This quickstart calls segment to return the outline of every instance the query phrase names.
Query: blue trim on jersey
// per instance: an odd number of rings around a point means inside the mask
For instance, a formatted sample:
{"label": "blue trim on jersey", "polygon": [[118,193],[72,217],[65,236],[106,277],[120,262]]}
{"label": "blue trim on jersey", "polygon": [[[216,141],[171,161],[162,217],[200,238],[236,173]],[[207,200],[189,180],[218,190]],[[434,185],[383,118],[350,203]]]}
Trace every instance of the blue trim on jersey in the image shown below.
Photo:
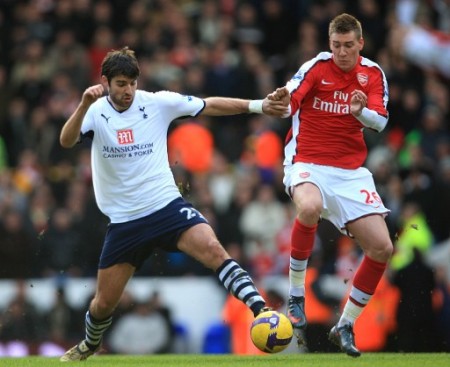
{"label": "blue trim on jersey", "polygon": [[206,106],[206,102],[205,100],[201,100],[203,101],[203,106],[199,112],[192,117],[196,117],[200,115],[205,108]]}
{"label": "blue trim on jersey", "polygon": [[99,263],[99,269],[107,268],[115,264],[122,263],[130,263],[138,269],[142,264],[152,253],[154,249],[159,248],[169,252],[178,251],[177,246],[178,241],[182,233],[193,226],[202,223],[208,223],[206,219],[189,203],[181,197],[172,201],[165,207],[156,212],[142,218],[122,223],[110,223],[107,230]]}

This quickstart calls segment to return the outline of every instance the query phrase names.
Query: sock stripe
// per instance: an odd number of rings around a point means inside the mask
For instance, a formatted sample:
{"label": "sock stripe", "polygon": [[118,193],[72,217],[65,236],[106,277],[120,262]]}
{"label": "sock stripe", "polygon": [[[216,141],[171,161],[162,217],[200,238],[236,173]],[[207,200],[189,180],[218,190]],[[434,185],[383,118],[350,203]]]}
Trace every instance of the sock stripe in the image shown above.
{"label": "sock stripe", "polygon": [[91,317],[90,312],[91,311],[87,311],[85,318],[85,328],[86,336],[85,338],[87,343],[93,346],[98,346],[101,342],[104,333],[109,327],[112,323],[112,316],[109,317],[103,320],[97,320]]}
{"label": "sock stripe", "polygon": [[247,285],[252,285],[252,282],[247,272],[246,272],[241,269],[241,271],[233,274],[231,274],[229,283],[227,288],[230,289],[234,289],[234,293],[243,284],[245,285],[247,281]]}
{"label": "sock stripe", "polygon": [[365,307],[366,305],[367,304],[363,304],[357,301],[353,298],[350,296],[349,295],[349,300],[357,306],[360,307]]}
{"label": "sock stripe", "polygon": [[[259,301],[263,301],[262,297],[257,293],[259,292],[254,291],[252,292],[250,292],[245,296],[243,298],[244,303],[248,304],[247,303],[250,299],[255,298]],[[254,301],[250,303],[254,303]]]}
{"label": "sock stripe", "polygon": [[222,280],[220,280],[224,282],[224,286],[228,289],[232,288],[232,284],[236,278],[238,273],[240,269],[238,265],[231,267],[224,276]]}
{"label": "sock stripe", "polygon": [[255,315],[259,312],[260,308],[264,306],[265,302],[254,284],[252,279],[246,271],[242,269],[236,261],[229,259],[224,262],[218,269],[216,273],[223,286],[234,296],[246,304],[252,310]]}
{"label": "sock stripe", "polygon": [[228,259],[218,268],[216,272],[221,282],[229,275],[229,270],[236,265],[237,265],[235,262],[230,259]]}
{"label": "sock stripe", "polygon": [[250,282],[245,282],[241,284],[234,289],[234,293],[239,294],[242,292],[240,291],[245,291],[245,289],[252,286],[252,283]]}

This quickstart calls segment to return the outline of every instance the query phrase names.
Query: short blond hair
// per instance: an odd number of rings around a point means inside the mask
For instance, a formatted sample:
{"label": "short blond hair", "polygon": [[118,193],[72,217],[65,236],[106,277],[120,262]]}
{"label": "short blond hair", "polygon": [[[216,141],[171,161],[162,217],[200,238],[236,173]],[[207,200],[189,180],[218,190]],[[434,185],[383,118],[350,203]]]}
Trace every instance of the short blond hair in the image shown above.
{"label": "short blond hair", "polygon": [[360,22],[353,16],[346,13],[344,13],[337,16],[330,22],[329,27],[329,35],[330,37],[333,33],[344,34],[354,31],[357,39],[360,39],[362,36],[362,27]]}

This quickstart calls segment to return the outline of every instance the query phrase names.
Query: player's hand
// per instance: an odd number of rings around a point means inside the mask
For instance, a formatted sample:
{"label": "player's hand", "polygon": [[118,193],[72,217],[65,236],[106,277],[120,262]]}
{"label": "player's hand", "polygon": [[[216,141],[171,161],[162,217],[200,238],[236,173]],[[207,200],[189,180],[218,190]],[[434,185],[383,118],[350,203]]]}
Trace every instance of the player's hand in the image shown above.
{"label": "player's hand", "polygon": [[286,117],[290,115],[290,110],[289,108],[291,95],[286,87],[281,87],[283,88],[278,88],[273,92],[267,95],[263,102],[263,109],[264,113],[271,116],[280,117]]}
{"label": "player's hand", "polygon": [[104,92],[104,88],[102,84],[98,84],[90,87],[86,89],[82,96],[82,100],[81,103],[83,104],[90,105],[96,101],[98,99],[103,96]]}
{"label": "player's hand", "polygon": [[359,116],[361,113],[363,108],[367,106],[367,95],[363,92],[360,90],[354,90],[351,95],[350,110],[351,113],[355,116]]}
{"label": "player's hand", "polygon": [[290,115],[290,112],[289,105],[288,103],[287,107],[283,101],[275,101],[271,100],[266,97],[263,101],[263,112],[267,115],[278,117],[286,117]]}
{"label": "player's hand", "polygon": [[287,106],[289,105],[291,96],[290,95],[289,90],[285,87],[281,87],[283,88],[278,88],[273,92],[269,94],[265,97],[269,100],[276,101],[281,101]]}

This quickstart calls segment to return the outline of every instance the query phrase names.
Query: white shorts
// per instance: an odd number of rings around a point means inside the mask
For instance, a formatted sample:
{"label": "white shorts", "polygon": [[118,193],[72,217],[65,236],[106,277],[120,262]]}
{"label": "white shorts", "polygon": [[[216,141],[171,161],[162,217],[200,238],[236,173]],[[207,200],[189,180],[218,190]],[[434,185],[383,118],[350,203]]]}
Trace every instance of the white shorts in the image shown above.
{"label": "white shorts", "polygon": [[299,184],[307,182],[315,184],[319,189],[321,193],[323,201],[323,209],[320,217],[328,220],[336,226],[343,234],[350,235],[346,229],[346,224],[362,217],[373,214],[381,214],[385,217],[390,211],[384,205],[376,190],[373,178],[371,172],[367,169],[363,167],[353,170],[306,163],[296,163],[293,165],[285,166],[284,171],[285,174],[283,182],[289,197],[292,193],[292,188]]}

